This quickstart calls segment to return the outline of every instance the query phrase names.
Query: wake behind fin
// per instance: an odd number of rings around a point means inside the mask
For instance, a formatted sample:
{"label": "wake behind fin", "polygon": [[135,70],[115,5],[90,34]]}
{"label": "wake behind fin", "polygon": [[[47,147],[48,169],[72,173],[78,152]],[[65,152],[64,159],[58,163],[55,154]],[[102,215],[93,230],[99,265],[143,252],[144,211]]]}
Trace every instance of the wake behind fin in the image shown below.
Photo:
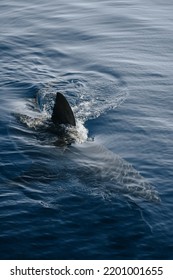
{"label": "wake behind fin", "polygon": [[63,124],[67,125],[68,124],[74,126],[76,126],[76,123],[74,115],[72,110],[68,102],[64,96],[61,93],[57,92],[55,102],[51,119],[54,124]]}

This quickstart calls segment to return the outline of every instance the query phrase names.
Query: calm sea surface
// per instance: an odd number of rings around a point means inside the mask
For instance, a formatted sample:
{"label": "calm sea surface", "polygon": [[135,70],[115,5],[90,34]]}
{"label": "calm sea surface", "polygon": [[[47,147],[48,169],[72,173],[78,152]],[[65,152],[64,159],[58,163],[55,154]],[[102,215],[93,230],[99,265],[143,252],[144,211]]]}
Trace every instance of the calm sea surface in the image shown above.
{"label": "calm sea surface", "polygon": [[[79,0],[32,0],[28,1],[0,0],[0,190],[0,259],[173,259],[173,112],[173,0],[97,0],[93,1]],[[77,121],[76,143],[70,146],[57,145],[58,136],[47,128],[57,90],[65,95],[72,107]]]}

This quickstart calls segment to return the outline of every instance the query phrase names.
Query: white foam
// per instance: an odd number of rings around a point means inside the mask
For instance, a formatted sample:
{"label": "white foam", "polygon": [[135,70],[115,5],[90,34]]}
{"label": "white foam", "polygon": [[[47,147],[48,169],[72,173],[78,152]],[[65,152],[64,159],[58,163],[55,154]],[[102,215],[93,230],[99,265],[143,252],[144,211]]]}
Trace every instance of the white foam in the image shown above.
{"label": "white foam", "polygon": [[69,127],[68,130],[69,133],[72,138],[75,139],[76,142],[80,144],[85,142],[86,140],[87,142],[88,136],[88,131],[85,127],[82,121],[78,120],[77,119],[76,126],[77,127]]}

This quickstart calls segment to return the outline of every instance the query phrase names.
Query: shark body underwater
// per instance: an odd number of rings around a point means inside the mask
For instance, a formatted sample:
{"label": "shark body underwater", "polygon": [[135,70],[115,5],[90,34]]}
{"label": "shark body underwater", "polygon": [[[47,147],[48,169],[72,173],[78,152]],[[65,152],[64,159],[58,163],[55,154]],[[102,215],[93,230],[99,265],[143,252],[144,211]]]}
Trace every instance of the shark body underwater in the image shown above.
{"label": "shark body underwater", "polygon": [[[66,146],[70,153],[67,152],[66,156],[72,158],[75,162],[75,173],[82,182],[96,191],[106,195],[108,192],[110,196],[115,195],[123,195],[133,200],[136,199],[143,199],[150,202],[161,202],[158,193],[154,187],[148,183],[132,165],[114,153],[93,141],[85,141],[81,144],[75,142],[74,132],[77,128],[76,122],[72,108],[63,94],[57,92],[53,109],[49,122],[49,130],[58,137],[58,141],[56,142],[56,146]],[[73,131],[73,136],[71,135],[71,131]],[[24,118],[23,116],[20,120]]]}

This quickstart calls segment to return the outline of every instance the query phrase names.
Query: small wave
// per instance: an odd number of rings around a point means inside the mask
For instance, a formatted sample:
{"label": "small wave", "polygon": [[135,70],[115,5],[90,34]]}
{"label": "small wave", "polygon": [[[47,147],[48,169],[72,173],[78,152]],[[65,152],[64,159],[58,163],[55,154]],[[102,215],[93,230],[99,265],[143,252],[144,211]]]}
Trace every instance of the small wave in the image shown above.
{"label": "small wave", "polygon": [[107,111],[114,109],[118,106],[125,101],[128,95],[128,91],[124,81],[123,83],[119,77],[114,77],[94,72],[86,72],[85,74],[79,73],[67,73],[61,76],[56,80],[50,82],[45,85],[40,90],[38,94],[38,103],[42,111],[51,114],[54,102],[54,96],[56,91],[62,92],[68,99],[72,107],[74,112],[77,119],[84,122],[90,119],[96,118]]}

